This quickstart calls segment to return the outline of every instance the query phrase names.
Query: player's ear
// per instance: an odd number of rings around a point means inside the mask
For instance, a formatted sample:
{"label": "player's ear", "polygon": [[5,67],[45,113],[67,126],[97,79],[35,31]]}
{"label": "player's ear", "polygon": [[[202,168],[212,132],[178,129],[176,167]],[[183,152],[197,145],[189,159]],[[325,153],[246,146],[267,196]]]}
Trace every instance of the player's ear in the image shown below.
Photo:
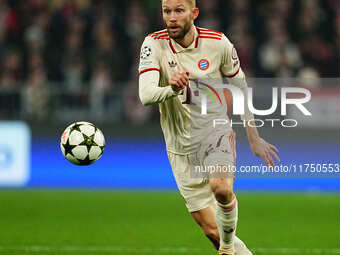
{"label": "player's ear", "polygon": [[199,10],[196,6],[193,10],[193,20],[196,20],[199,14]]}

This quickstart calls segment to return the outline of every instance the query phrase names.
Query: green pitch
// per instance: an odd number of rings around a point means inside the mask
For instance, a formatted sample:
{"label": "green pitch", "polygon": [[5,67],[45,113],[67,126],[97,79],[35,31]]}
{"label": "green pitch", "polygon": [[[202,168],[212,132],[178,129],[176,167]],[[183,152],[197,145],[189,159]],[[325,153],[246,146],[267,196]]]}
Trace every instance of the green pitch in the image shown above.
{"label": "green pitch", "polygon": [[[33,254],[50,255],[54,254],[81,255],[89,254],[142,255],[178,254],[212,255],[216,254],[211,245],[201,232],[185,209],[182,198],[176,193],[167,193],[88,191],[2,190],[0,194],[0,255],[9,254],[14,255]],[[247,243],[248,247],[253,250],[255,255],[281,255],[340,254],[340,195],[284,194],[253,194],[243,193],[238,195],[239,203],[239,215],[238,236]]]}

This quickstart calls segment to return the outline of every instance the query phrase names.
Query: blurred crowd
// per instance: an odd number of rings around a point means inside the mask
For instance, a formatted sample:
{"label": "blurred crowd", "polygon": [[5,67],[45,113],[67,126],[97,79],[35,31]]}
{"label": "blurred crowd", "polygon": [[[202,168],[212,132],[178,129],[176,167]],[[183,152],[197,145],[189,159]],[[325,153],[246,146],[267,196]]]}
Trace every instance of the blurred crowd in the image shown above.
{"label": "blurred crowd", "polygon": [[[123,118],[141,124],[153,116],[152,109],[143,107],[137,98],[139,50],[144,38],[147,34],[163,28],[160,4],[160,0],[140,0],[120,1],[98,0],[0,0],[0,93],[3,92],[0,99],[0,115],[10,97],[5,92],[20,89],[24,96],[13,104],[20,104],[27,115],[40,119],[48,118],[52,90],[61,91],[67,95],[75,95],[70,98],[66,96],[59,101],[60,105],[82,105],[96,116],[110,118],[106,113],[108,107],[123,109]],[[236,46],[245,72],[249,77],[340,77],[340,0],[197,0],[201,13],[196,25],[224,32]],[[120,97],[111,96],[118,92]],[[111,102],[120,98],[119,103]]]}

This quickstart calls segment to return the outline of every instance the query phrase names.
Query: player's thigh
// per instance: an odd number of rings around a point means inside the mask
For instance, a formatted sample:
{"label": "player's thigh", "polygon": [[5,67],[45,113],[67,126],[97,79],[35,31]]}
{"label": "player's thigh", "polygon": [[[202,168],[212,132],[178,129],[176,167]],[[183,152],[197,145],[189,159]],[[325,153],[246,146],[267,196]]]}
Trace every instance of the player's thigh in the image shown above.
{"label": "player's thigh", "polygon": [[216,201],[210,187],[209,180],[198,176],[193,176],[190,171],[191,171],[191,166],[190,155],[182,155],[174,154],[168,151],[168,156],[177,185],[180,192],[184,200],[189,212],[196,212],[208,207]]}
{"label": "player's thigh", "polygon": [[230,131],[220,131],[213,134],[202,141],[202,145],[200,150],[198,153],[201,164],[207,169],[209,174],[209,178],[234,178],[234,174],[236,170],[236,163],[235,140],[235,134],[232,130]]}
{"label": "player's thigh", "polygon": [[235,151],[235,145],[234,132],[233,131],[229,132],[218,132],[213,136],[208,138],[205,143],[201,152],[203,165],[204,165],[210,169],[209,174],[209,181],[212,191],[219,202],[228,202],[232,199],[233,195],[233,190],[234,174],[236,170],[235,162],[236,158]]}
{"label": "player's thigh", "polygon": [[198,153],[201,164],[205,166],[205,169],[209,169],[208,173],[209,173],[210,184],[214,187],[222,185],[225,186],[232,187],[234,178],[234,174],[236,170],[236,164],[235,141],[235,134],[232,130],[228,132],[217,132],[213,135],[204,140],[202,144],[201,149]]}

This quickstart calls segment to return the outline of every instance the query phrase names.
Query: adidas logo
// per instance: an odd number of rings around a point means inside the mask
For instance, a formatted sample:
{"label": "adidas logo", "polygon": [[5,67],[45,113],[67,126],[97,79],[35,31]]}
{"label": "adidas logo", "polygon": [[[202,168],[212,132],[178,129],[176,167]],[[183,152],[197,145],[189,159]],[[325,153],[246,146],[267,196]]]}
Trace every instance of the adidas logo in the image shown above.
{"label": "adidas logo", "polygon": [[173,68],[175,68],[177,65],[177,63],[172,60],[171,62],[168,62],[170,67]]}

